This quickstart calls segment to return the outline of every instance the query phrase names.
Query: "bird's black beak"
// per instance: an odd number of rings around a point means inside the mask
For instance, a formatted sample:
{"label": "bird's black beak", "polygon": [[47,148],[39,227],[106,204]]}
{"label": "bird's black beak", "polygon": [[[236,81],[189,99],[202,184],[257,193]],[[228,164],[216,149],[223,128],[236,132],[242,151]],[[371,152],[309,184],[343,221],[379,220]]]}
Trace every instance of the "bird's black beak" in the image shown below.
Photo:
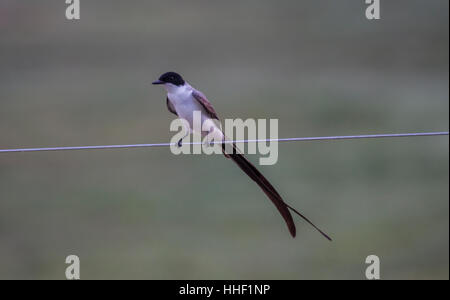
{"label": "bird's black beak", "polygon": [[154,85],[160,85],[166,83],[160,80],[157,80],[151,83]]}

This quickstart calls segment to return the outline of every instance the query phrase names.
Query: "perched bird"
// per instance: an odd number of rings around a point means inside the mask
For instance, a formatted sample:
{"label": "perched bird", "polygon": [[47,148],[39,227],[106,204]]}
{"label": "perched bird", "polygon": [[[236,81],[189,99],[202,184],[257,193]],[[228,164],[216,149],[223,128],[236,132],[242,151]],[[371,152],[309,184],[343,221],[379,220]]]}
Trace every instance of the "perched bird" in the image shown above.
{"label": "perched bird", "polygon": [[[167,93],[166,101],[168,110],[182,119],[186,120],[189,125],[188,134],[194,130],[193,121],[194,111],[201,111],[201,123],[209,122],[206,127],[218,134],[220,140],[225,141],[225,136],[213,120],[219,120],[218,115],[209,101],[202,92],[195,89],[184,80],[182,76],[174,72],[168,72],[161,75],[158,80],[153,82],[154,85],[163,85]],[[248,161],[243,154],[238,151],[237,147],[234,144],[232,153],[225,152],[225,143],[222,143],[222,151],[224,155],[232,160],[254,181],[258,184],[258,185],[274,204],[284,219],[292,237],[296,237],[296,228],[290,210],[294,212],[315,228],[326,238],[331,241],[331,238],[318,228],[307,218],[285,202],[279,194],[266,178],[257,170],[255,166]],[[177,145],[181,146],[182,140],[181,138]],[[202,136],[209,133],[201,132]]]}

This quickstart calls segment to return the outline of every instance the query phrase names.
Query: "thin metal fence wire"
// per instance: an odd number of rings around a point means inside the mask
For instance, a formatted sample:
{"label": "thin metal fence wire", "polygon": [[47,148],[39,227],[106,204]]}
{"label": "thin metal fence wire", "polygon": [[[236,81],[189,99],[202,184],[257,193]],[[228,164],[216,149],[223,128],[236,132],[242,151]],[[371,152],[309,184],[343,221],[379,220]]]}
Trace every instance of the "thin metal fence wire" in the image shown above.
{"label": "thin metal fence wire", "polygon": [[[331,141],[343,140],[364,139],[393,138],[407,137],[442,136],[449,135],[449,131],[445,132],[430,132],[408,133],[386,134],[358,135],[336,136],[308,137],[281,138],[273,139],[238,140],[230,141],[224,141],[225,144],[236,143],[236,144],[243,143],[276,142],[284,142]],[[40,152],[49,151],[64,151],[87,150],[114,149],[148,148],[155,147],[168,147],[176,145],[176,143],[152,143],[150,144],[139,144],[117,145],[82,146],[62,147],[32,148],[4,149],[0,149],[0,153]],[[204,142],[190,142],[183,144],[187,145],[200,145]],[[221,144],[220,140],[212,143],[213,144]]]}

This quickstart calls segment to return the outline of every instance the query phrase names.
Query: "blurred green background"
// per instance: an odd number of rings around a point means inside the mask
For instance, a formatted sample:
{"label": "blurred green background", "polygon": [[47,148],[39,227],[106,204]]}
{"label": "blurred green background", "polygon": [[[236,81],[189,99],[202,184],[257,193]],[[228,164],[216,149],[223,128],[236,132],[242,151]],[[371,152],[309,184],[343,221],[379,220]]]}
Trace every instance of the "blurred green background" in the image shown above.
{"label": "blurred green background", "polygon": [[[0,5],[0,148],[166,142],[172,137],[168,127],[173,117],[166,108],[164,91],[149,84],[164,71],[178,71],[209,97],[222,118],[279,118],[280,137],[440,131],[449,129],[449,4],[447,0],[409,0],[381,1],[381,21],[366,21],[364,1],[141,1],[81,0],[81,21],[66,21],[64,1],[1,0]],[[73,253],[81,258],[81,279],[364,279],[366,257],[374,253],[380,257],[382,279],[449,279],[449,137],[414,138],[280,144],[278,164],[259,167],[290,204],[297,207],[335,239],[331,244],[298,218],[298,237],[292,240],[281,217],[265,195],[233,164],[221,156],[175,155],[163,148],[99,151],[10,154],[0,155],[0,279],[65,279],[65,257]],[[257,155],[249,158],[257,163]]]}

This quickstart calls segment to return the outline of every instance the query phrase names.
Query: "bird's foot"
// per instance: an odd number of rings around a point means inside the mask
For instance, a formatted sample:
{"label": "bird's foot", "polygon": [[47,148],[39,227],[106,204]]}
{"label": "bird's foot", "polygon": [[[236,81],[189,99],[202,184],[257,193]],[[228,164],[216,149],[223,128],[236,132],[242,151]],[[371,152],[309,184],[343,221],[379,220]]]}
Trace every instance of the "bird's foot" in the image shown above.
{"label": "bird's foot", "polygon": [[205,140],[203,143],[204,146],[210,148],[208,147],[213,147],[215,143],[214,144],[214,140]]}
{"label": "bird's foot", "polygon": [[180,139],[177,144],[177,147],[180,148],[182,147],[182,139]]}

